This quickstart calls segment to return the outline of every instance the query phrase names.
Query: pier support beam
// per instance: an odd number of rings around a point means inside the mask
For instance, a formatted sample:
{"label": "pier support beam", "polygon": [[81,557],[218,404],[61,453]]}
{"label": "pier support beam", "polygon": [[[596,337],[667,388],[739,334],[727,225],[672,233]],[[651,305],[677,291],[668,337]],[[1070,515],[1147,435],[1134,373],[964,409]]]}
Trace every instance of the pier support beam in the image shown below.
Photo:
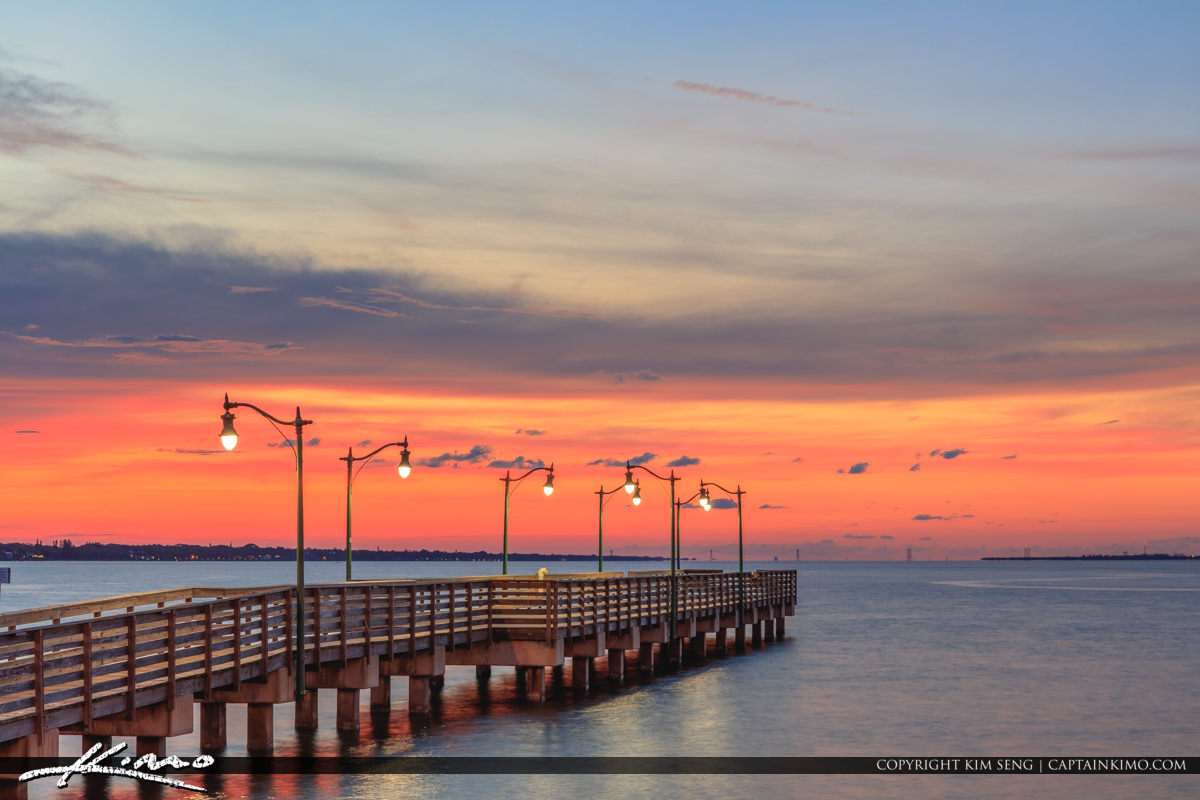
{"label": "pier support beam", "polygon": [[735,653],[740,654],[744,654],[746,650],[746,636],[745,625],[740,625],[735,628]]}
{"label": "pier support beam", "polygon": [[354,688],[338,688],[337,695],[336,728],[342,731],[358,731],[360,723],[359,698],[359,690]]}
{"label": "pier support beam", "polygon": [[135,751],[137,756],[152,754],[160,759],[166,757],[166,736],[137,736],[135,743]]}
{"label": "pier support beam", "polygon": [[785,618],[781,616],[775,619],[775,638],[781,641],[784,639],[785,629]]}
{"label": "pier support beam", "polygon": [[703,662],[706,657],[707,638],[707,634],[703,632],[699,632],[689,641],[689,649],[691,657],[696,661]]}
{"label": "pier support beam", "polygon": [[751,625],[752,639],[752,646],[755,650],[761,648],[763,643],[763,622],[756,622]]}
{"label": "pier support beam", "polygon": [[546,670],[546,666],[529,666],[525,668],[526,694],[527,699],[537,703],[541,703],[545,701]]}
{"label": "pier support beam", "polygon": [[654,668],[654,644],[651,642],[644,642],[639,645],[638,651],[639,651],[638,661],[639,671],[643,673],[652,673]]}
{"label": "pier support beam", "polygon": [[247,703],[246,750],[251,753],[262,754],[271,753],[273,749],[273,734],[274,730],[273,717],[274,704],[269,703]]}
{"label": "pier support beam", "polygon": [[763,637],[764,641],[769,643],[775,641],[775,620],[772,618],[768,618],[762,622],[764,629]]}
{"label": "pier support beam", "polygon": [[480,664],[475,666],[476,679],[484,681],[490,679],[491,673],[491,665]]}
{"label": "pier support beam", "polygon": [[227,746],[227,704],[220,702],[201,702],[200,721],[200,752],[205,753],[222,752]]}
{"label": "pier support beam", "polygon": [[719,628],[715,634],[714,655],[721,657],[727,656],[728,652],[727,633],[727,629],[723,628]]}
{"label": "pier support beam", "polygon": [[295,703],[295,719],[294,726],[296,730],[315,730],[318,726],[318,690],[314,688],[308,688],[300,701]]}
{"label": "pier support beam", "polygon": [[408,714],[415,716],[427,715],[431,712],[432,704],[432,695],[430,686],[431,676],[410,675],[408,682]]}
{"label": "pier support beam", "polygon": [[101,745],[101,750],[98,752],[104,752],[113,746],[113,737],[109,736],[100,736],[83,734],[81,737],[81,755],[86,753],[97,744]]}
{"label": "pier support beam", "polygon": [[391,707],[391,676],[381,674],[379,678],[379,685],[370,690],[370,709],[374,712],[378,712],[389,711]]}
{"label": "pier support beam", "polygon": [[594,659],[590,657],[576,656],[572,658],[572,687],[575,693],[587,694],[590,689],[590,678]]}
{"label": "pier support beam", "polygon": [[682,649],[683,639],[676,637],[667,641],[661,645],[660,654],[662,668],[666,670],[674,670],[679,667],[682,659]]}
{"label": "pier support beam", "polygon": [[620,684],[624,679],[624,649],[608,649],[608,675],[610,683]]}

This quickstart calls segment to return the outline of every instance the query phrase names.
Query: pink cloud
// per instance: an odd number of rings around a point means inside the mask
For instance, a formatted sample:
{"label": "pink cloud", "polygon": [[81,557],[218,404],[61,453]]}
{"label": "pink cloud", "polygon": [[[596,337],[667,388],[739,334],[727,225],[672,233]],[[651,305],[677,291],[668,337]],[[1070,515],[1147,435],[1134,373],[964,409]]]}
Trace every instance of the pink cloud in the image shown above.
{"label": "pink cloud", "polygon": [[670,86],[682,91],[695,92],[717,97],[757,103],[778,107],[793,107],[823,113],[851,115],[857,115],[857,112],[845,111],[826,106],[824,107],[803,101],[786,99],[732,87],[718,87],[707,84],[681,80],[677,80]]}

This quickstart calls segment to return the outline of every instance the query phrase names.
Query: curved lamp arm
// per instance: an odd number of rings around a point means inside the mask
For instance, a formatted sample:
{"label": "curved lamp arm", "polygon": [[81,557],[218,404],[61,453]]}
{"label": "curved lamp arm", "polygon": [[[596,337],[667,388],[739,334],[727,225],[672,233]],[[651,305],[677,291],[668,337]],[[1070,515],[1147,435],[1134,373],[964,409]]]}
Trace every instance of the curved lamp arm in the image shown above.
{"label": "curved lamp arm", "polygon": [[[338,458],[347,462],[349,468],[353,462],[360,461],[367,462],[384,449],[394,446],[401,447],[401,461],[399,467],[400,477],[406,478],[411,470],[409,462],[409,454],[407,436],[401,441],[388,443],[363,456],[354,456],[351,447],[348,451],[348,456]],[[354,473],[355,477],[367,463],[363,463]]]}
{"label": "curved lamp arm", "polygon": [[506,476],[499,479],[506,483],[506,497],[510,492],[510,484],[519,484],[525,479],[534,473],[540,471],[547,471],[548,475],[545,483],[542,488],[547,496],[552,495],[554,488],[553,480],[554,474],[554,466],[553,463],[548,467],[542,466],[532,468],[518,478],[512,478],[506,470]]}

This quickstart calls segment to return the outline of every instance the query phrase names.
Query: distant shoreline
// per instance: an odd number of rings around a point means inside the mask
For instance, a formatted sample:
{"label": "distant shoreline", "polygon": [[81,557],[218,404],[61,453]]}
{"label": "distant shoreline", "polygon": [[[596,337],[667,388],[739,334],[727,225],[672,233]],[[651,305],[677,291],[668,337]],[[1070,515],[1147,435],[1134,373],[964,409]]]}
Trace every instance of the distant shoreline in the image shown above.
{"label": "distant shoreline", "polygon": [[1200,556],[1180,554],[1157,554],[1132,554],[1110,555],[1096,554],[1073,556],[1011,556],[1007,557],[995,556],[985,556],[980,560],[993,561],[1036,561],[1045,560],[1052,561],[1075,560],[1103,560],[1126,561],[1177,560],[1189,560],[1200,559]]}
{"label": "distant shoreline", "polygon": [[[296,549],[284,547],[262,547],[252,544],[241,545],[147,544],[136,545],[94,542],[75,544],[69,540],[56,540],[50,544],[0,543],[0,562],[23,561],[296,561]],[[354,549],[353,558],[355,562],[476,561],[502,561],[502,554],[485,551],[401,550],[364,549]],[[529,553],[508,553],[508,561],[596,561],[597,554]],[[305,561],[345,561],[345,550],[341,548],[319,548],[305,547]],[[604,557],[611,560],[659,562],[668,560],[668,556],[642,556],[611,554]],[[684,557],[684,561],[695,561]]]}

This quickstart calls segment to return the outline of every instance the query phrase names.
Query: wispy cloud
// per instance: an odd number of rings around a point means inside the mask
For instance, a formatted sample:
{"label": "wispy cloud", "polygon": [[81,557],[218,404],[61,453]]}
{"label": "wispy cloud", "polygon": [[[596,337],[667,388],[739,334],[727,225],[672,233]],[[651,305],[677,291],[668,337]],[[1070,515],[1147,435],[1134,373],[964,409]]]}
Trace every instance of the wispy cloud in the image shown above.
{"label": "wispy cloud", "polygon": [[13,433],[22,434],[38,434],[41,432],[37,430],[17,430]]}
{"label": "wispy cloud", "polygon": [[858,462],[846,469],[839,469],[838,472],[853,475],[865,473],[869,466],[869,462]]}
{"label": "wispy cloud", "polygon": [[615,383],[620,384],[635,382],[652,382],[661,380],[661,376],[650,370],[643,369],[633,372],[618,373],[614,375],[613,379]]}
{"label": "wispy cloud", "polygon": [[[61,340],[45,336],[29,336],[0,330],[0,335],[6,335],[25,343],[56,348],[116,350],[155,350],[169,353],[191,355],[250,356],[268,355],[298,348],[290,342],[261,343],[221,339],[209,339],[188,335],[161,335],[150,338],[114,335],[82,340]],[[136,354],[128,354],[123,359],[130,362],[136,361]],[[160,357],[152,363],[161,363],[168,360]]]}
{"label": "wispy cloud", "polygon": [[[288,438],[280,442],[268,442],[267,447],[295,447],[296,440]],[[304,442],[304,447],[315,447],[320,445],[322,440],[318,437],[314,437]]]}
{"label": "wispy cloud", "polygon": [[407,315],[395,311],[346,300],[338,300],[326,297],[301,297],[297,302],[303,307],[325,307],[389,318],[407,317]]}
{"label": "wispy cloud", "polygon": [[849,115],[856,115],[856,112],[840,110],[833,107],[819,105],[799,100],[786,99],[734,87],[715,86],[708,84],[681,80],[677,80],[670,85],[677,90],[699,93],[721,98],[768,105],[768,106],[798,108],[814,112]]}
{"label": "wispy cloud", "polygon": [[277,287],[257,286],[229,286],[229,295],[243,295],[268,292],[273,292],[277,291]]}
{"label": "wispy cloud", "polygon": [[517,429],[515,432],[516,435],[539,436],[545,435],[545,431],[534,429]]}
{"label": "wispy cloud", "polygon": [[790,508],[789,506],[779,505],[773,505],[766,503],[764,503],[757,507],[761,510],[771,510],[786,509]]}
{"label": "wispy cloud", "polygon": [[371,301],[378,302],[389,300],[416,305],[423,308],[439,310],[497,312],[553,317],[595,317],[599,315],[584,312],[532,309],[500,306],[460,305],[450,305],[437,303],[413,297],[395,289],[387,288],[370,289]]}
{"label": "wispy cloud", "polygon": [[523,470],[541,468],[546,466],[545,462],[539,459],[535,460],[527,459],[520,455],[510,460],[494,460],[489,463],[488,467],[493,468],[514,469]]}
{"label": "wispy cloud", "polygon": [[641,455],[626,459],[597,459],[586,464],[588,466],[624,467],[627,463],[632,466],[635,465],[643,465],[655,459],[657,455],[647,451]]}
{"label": "wispy cloud", "polygon": [[1179,159],[1200,159],[1200,145],[1188,144],[1190,145],[1157,145],[1123,148],[1081,150],[1074,153],[1076,157],[1088,159],[1125,161],[1142,160]]}
{"label": "wispy cloud", "polygon": [[477,463],[488,459],[492,453],[492,449],[489,445],[476,444],[467,453],[451,452],[446,452],[440,455],[417,460],[418,465],[434,468],[439,468],[448,463],[456,465],[460,463]]}
{"label": "wispy cloud", "polygon": [[701,463],[701,459],[684,455],[667,463],[667,467],[683,467],[697,465]]}
{"label": "wispy cloud", "polygon": [[932,457],[940,456],[944,459],[951,460],[971,452],[961,448],[957,448],[955,449],[946,450],[936,449],[932,451],[928,454]]}
{"label": "wispy cloud", "polygon": [[129,149],[111,138],[89,131],[90,124],[107,119],[111,112],[108,106],[69,84],[47,80],[13,69],[0,67],[0,151],[12,155],[23,156],[38,148],[48,148],[72,150],[97,150],[126,155],[132,154]]}

